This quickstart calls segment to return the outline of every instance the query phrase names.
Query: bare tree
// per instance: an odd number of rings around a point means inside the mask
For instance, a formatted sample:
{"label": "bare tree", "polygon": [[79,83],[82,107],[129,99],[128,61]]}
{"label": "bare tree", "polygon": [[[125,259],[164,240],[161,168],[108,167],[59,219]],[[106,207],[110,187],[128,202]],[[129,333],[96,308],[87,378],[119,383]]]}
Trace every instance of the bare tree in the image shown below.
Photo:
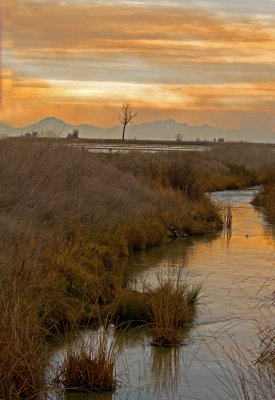
{"label": "bare tree", "polygon": [[181,142],[183,139],[183,134],[182,133],[178,133],[175,135],[175,139],[177,142]]}
{"label": "bare tree", "polygon": [[128,123],[132,123],[132,121],[138,114],[133,112],[132,109],[131,104],[127,103],[124,103],[122,106],[121,111],[119,115],[119,119],[121,123],[123,126],[122,140],[124,141],[125,135],[125,130]]}

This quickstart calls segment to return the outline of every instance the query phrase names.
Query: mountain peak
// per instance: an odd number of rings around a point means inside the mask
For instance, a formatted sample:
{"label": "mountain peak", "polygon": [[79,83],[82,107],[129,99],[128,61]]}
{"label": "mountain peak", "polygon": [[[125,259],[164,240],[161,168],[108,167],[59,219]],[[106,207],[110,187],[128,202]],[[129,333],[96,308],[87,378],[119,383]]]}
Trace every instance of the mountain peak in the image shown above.
{"label": "mountain peak", "polygon": [[66,125],[66,123],[62,120],[56,117],[52,116],[44,118],[42,120],[38,121],[35,125],[41,124],[46,125],[50,124],[61,125]]}

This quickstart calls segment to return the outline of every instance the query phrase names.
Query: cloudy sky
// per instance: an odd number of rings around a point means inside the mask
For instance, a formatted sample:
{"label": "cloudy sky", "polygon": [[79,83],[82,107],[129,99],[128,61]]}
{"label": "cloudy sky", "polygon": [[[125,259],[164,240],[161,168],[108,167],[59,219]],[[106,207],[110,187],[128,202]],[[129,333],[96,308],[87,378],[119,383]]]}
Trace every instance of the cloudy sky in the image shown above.
{"label": "cloudy sky", "polygon": [[195,125],[206,123],[225,128],[256,126],[269,127],[275,131],[275,0],[106,0],[3,0],[1,9],[2,29],[2,72],[1,121],[17,126],[23,126],[47,116],[55,116],[73,124],[86,123],[104,127],[118,124],[118,114],[122,103],[129,102],[139,114],[136,123],[170,118]]}

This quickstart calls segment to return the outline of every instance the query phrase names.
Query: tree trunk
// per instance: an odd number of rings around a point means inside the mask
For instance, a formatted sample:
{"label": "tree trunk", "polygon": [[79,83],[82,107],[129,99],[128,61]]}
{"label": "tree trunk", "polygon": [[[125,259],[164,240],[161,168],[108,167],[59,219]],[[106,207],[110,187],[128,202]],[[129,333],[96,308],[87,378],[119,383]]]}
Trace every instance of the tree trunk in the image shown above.
{"label": "tree trunk", "polygon": [[126,124],[123,125],[123,130],[122,139],[124,142],[125,134]]}

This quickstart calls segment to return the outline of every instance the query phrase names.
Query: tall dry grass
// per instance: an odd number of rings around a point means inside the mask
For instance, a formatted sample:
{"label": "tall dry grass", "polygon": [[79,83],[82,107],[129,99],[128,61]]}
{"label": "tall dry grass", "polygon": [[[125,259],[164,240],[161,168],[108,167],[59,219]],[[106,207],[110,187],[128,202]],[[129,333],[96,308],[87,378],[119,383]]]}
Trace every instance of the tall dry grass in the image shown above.
{"label": "tall dry grass", "polygon": [[[135,249],[158,243],[165,235],[165,217],[158,219],[161,213],[167,214],[167,208],[174,211],[178,206],[167,197],[162,197],[139,182],[137,178],[117,170],[114,166],[105,163],[97,156],[54,144],[35,141],[1,142],[0,151],[0,178],[1,182],[0,205],[0,246],[1,250],[0,259],[1,266],[0,277],[7,287],[16,279],[21,296],[27,301],[36,305],[36,312],[44,325],[51,329],[63,330],[77,319],[93,317],[98,311],[98,306],[111,303],[121,285],[121,274],[117,267],[120,255],[127,255],[129,248]],[[150,225],[156,233],[151,234]],[[146,220],[146,224],[139,222]]]}
{"label": "tall dry grass", "polygon": [[68,230],[67,234],[78,225],[85,224],[91,231],[113,230],[124,221],[127,222],[129,218],[138,218],[149,209],[151,214],[161,209],[166,209],[167,204],[164,199],[162,203],[158,196],[148,188],[141,185],[132,175],[119,171],[109,163],[102,162],[100,157],[55,144],[39,142],[20,141],[22,142],[5,142],[0,145],[0,175],[2,186],[0,202],[0,209],[6,213],[18,219],[29,218],[31,223],[36,221],[39,226],[51,228],[63,233],[64,229]]}
{"label": "tall dry grass", "polygon": [[70,347],[66,350],[64,362],[59,373],[59,379],[65,389],[76,389],[96,391],[114,391],[116,384],[115,363],[119,352],[116,349],[115,342],[109,344],[108,341],[109,334],[105,327],[104,329],[99,332],[99,335],[95,341],[92,337],[88,342],[83,338],[76,348]]}
{"label": "tall dry grass", "polygon": [[183,281],[180,273],[178,275],[175,279],[171,277],[165,278],[162,276],[158,276],[158,283],[157,287],[150,287],[146,286],[145,290],[148,298],[148,307],[149,319],[152,323],[153,335],[153,344],[160,346],[167,346],[181,344],[182,342],[182,331],[179,329],[190,325],[194,316],[199,294],[201,289],[200,285],[192,287],[185,281]]}
{"label": "tall dry grass", "polygon": [[253,203],[255,206],[259,206],[263,207],[265,212],[267,216],[268,221],[273,224],[275,223],[275,167],[272,169],[267,170],[265,174],[263,183],[260,189],[256,195],[254,196]]}
{"label": "tall dry grass", "polygon": [[200,285],[191,286],[186,280],[182,278],[180,271],[176,277],[157,275],[157,283],[153,286],[146,284],[143,285],[143,290],[139,292],[129,289],[124,289],[117,300],[118,301],[113,318],[121,322],[150,325],[152,328],[153,339],[152,344],[165,347],[165,346],[178,345],[182,343],[183,333],[182,328],[188,328],[191,324],[196,311],[196,308],[201,287]]}
{"label": "tall dry grass", "polygon": [[207,191],[235,189],[261,184],[267,172],[275,166],[275,155],[272,146],[266,145],[246,143],[225,143],[211,146],[211,150],[206,152],[188,152],[158,153],[153,156],[149,154],[143,153],[120,154],[111,156],[118,167],[122,169],[126,168],[137,176],[141,176],[146,180],[151,179],[184,192],[192,199],[200,198]]}
{"label": "tall dry grass", "polygon": [[45,399],[46,380],[45,371],[48,364],[47,349],[45,339],[45,333],[41,328],[39,321],[33,318],[33,313],[25,307],[24,299],[18,298],[16,292],[13,298],[6,299],[1,291],[0,332],[0,399],[28,400],[35,399]]}

